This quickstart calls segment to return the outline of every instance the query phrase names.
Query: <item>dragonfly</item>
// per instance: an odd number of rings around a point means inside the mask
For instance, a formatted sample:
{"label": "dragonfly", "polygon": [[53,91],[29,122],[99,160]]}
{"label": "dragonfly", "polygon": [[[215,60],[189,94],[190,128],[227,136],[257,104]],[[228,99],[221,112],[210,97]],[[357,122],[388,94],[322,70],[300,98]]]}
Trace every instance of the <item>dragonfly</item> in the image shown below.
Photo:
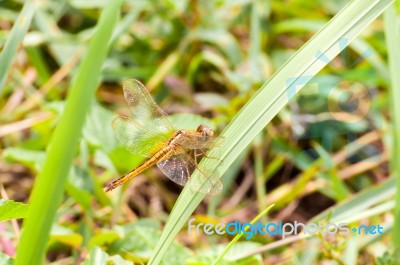
{"label": "dragonfly", "polygon": [[[197,159],[201,156],[206,156],[206,152],[220,142],[221,138],[215,136],[212,130],[207,126],[202,124],[198,126],[196,130],[179,130],[175,128],[168,116],[155,102],[144,85],[137,80],[130,79],[123,82],[123,86],[124,96],[133,114],[133,119],[123,116],[117,116],[112,122],[112,126],[117,139],[124,145],[127,150],[134,154],[148,158],[143,163],[121,177],[106,185],[103,190],[107,192],[112,190],[138,175],[147,169],[157,164],[158,168],[171,180],[179,185],[185,186],[189,180],[190,188],[194,191],[212,195],[216,195],[220,193],[223,186],[218,177],[212,173],[203,168],[199,167]],[[199,173],[197,178],[190,178],[191,174],[197,169]]]}

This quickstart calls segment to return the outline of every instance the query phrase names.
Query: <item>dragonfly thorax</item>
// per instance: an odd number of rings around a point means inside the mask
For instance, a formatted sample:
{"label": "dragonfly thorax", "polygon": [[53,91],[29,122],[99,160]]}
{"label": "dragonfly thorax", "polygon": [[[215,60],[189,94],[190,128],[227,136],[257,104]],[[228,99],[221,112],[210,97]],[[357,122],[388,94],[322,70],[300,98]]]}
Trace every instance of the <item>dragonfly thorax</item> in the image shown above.
{"label": "dragonfly thorax", "polygon": [[168,144],[171,145],[171,144],[174,145],[180,145],[180,143],[182,140],[182,135],[185,133],[184,130],[179,130],[175,132],[173,136],[169,141]]}

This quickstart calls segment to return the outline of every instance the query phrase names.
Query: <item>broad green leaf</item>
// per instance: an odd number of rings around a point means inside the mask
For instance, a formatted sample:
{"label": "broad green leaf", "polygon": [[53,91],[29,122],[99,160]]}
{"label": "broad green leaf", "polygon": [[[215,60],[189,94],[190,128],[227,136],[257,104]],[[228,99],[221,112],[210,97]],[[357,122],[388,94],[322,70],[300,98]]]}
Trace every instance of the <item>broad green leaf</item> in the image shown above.
{"label": "broad green leaf", "polygon": [[71,197],[79,204],[85,209],[88,211],[90,211],[91,203],[93,199],[93,195],[86,190],[81,188],[79,188],[73,183],[67,183],[66,188],[66,190]]}
{"label": "broad green leaf", "polygon": [[107,231],[109,232],[101,231],[91,237],[89,244],[89,248],[91,248],[97,246],[106,246],[110,245],[116,241],[120,239],[120,235],[117,233],[113,231]]}
{"label": "broad green leaf", "polygon": [[28,205],[23,203],[17,202],[10,200],[0,199],[0,221],[4,221],[14,219],[18,219],[23,218],[27,215]]}
{"label": "broad green leaf", "polygon": [[82,243],[83,239],[82,235],[79,234],[75,232],[71,229],[63,226],[57,225],[53,225],[50,235],[50,242],[55,241],[59,242],[72,247],[74,248],[78,248]]}
{"label": "broad green leaf", "polygon": [[2,155],[4,158],[9,160],[18,162],[36,171],[38,171],[41,169],[45,159],[45,152],[41,151],[33,151],[31,150],[18,147],[11,147],[13,148],[9,148],[5,149],[3,154]]}
{"label": "broad green leaf", "polygon": [[85,126],[83,132],[84,138],[91,144],[95,146],[103,149],[107,151],[114,149],[117,145],[117,141],[114,135],[111,124],[116,115],[110,111],[101,106],[97,103],[91,105],[92,106],[88,116],[86,120]]}

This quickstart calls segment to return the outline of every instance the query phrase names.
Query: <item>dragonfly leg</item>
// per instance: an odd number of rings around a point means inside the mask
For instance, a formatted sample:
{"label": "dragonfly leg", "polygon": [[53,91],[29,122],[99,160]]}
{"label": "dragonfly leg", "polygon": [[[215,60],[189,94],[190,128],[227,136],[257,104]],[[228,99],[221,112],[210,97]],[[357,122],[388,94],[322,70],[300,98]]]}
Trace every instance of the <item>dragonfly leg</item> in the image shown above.
{"label": "dragonfly leg", "polygon": [[220,161],[222,161],[220,158],[208,156],[206,154],[207,151],[205,151],[202,149],[196,149],[198,150],[202,153],[198,154],[195,154],[195,157],[200,156],[202,156],[209,159],[214,159]]}
{"label": "dragonfly leg", "polygon": [[200,155],[195,153],[197,152],[193,150],[193,157],[195,161],[196,166],[198,164],[197,157]]}

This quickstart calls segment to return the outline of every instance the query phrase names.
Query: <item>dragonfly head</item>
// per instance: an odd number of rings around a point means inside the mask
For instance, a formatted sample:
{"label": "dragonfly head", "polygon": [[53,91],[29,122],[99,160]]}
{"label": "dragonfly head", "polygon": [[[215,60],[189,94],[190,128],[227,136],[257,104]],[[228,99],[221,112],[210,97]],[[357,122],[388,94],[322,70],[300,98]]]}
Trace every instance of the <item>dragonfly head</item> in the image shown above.
{"label": "dragonfly head", "polygon": [[197,127],[197,132],[198,132],[202,135],[202,139],[203,141],[207,141],[209,137],[212,137],[214,133],[208,126],[202,124]]}

